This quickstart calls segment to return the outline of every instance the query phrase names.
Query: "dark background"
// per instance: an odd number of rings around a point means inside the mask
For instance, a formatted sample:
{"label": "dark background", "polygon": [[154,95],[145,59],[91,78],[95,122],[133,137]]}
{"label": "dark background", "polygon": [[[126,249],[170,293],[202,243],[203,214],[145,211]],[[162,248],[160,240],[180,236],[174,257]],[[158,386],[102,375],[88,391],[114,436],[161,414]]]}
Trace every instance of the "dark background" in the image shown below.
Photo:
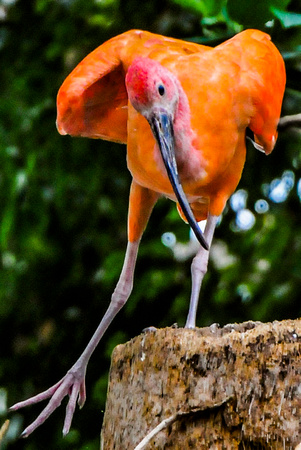
{"label": "dark background", "polygon": [[[282,115],[301,113],[301,12],[298,1],[280,0],[255,1],[251,0],[166,0],[142,2],[138,0],[18,0],[0,1],[0,49],[1,53],[0,90],[0,354],[0,426],[8,416],[12,426],[0,449],[98,449],[111,353],[114,346],[139,334],[143,328],[152,325],[159,327],[185,323],[190,291],[190,258],[183,262],[174,257],[174,252],[162,243],[161,236],[168,231],[186,248],[189,242],[189,229],[180,219],[172,202],[161,200],[155,208],[141,244],[133,292],[127,305],[115,320],[93,356],[87,371],[87,403],[82,411],[76,410],[71,433],[63,440],[62,431],[65,403],[27,440],[17,440],[18,433],[38,415],[43,405],[37,405],[20,412],[7,414],[6,407],[41,391],[58,381],[76,360],[94,331],[107,306],[120,273],[125,250],[128,195],[131,178],[126,166],[126,147],[101,141],[59,136],[56,130],[56,94],[63,80],[83,57],[110,37],[132,28],[138,28],[214,46],[249,26],[268,31],[285,58],[288,78]],[[269,158],[249,146],[246,165],[237,195],[228,206],[216,232],[212,257],[202,290],[197,326],[248,320],[269,321],[300,317],[301,253],[300,206],[301,192],[301,129],[280,131],[277,146]],[[246,208],[253,222],[242,225],[240,219]]]}

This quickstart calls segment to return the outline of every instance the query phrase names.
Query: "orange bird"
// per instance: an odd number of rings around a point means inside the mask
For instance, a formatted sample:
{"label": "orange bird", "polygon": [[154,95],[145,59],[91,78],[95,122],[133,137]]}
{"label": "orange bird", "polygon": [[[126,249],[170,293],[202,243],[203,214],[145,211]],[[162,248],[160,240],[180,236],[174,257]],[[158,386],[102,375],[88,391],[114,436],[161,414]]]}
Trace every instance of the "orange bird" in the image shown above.
{"label": "orange bird", "polygon": [[[128,219],[128,241],[123,268],[108,308],[96,331],[79,359],[60,381],[45,392],[13,406],[13,410],[50,398],[49,403],[35,421],[23,431],[22,436],[26,437],[48,418],[65,396],[69,395],[63,432],[68,434],[77,401],[81,407],[85,401],[85,373],[89,359],[108,326],[131,294],[135,264],[140,240],[152,210],[159,197],[164,196],[176,201],[180,215],[193,229],[201,245],[192,262],[192,289],[186,327],[194,328],[201,283],[207,269],[209,250],[217,220],[240,179],[246,156],[246,128],[254,133],[254,146],[268,154],[272,151],[277,139],[277,128],[285,85],[285,71],[283,59],[267,34],[257,30],[247,30],[214,48],[165,37],[144,31],[132,30],[105,42],[82,61],[65,80],[59,91],[57,99],[57,126],[60,133],[108,140],[127,144],[127,163],[133,178],[130,193]],[[207,220],[204,234],[199,230],[198,221]]]}

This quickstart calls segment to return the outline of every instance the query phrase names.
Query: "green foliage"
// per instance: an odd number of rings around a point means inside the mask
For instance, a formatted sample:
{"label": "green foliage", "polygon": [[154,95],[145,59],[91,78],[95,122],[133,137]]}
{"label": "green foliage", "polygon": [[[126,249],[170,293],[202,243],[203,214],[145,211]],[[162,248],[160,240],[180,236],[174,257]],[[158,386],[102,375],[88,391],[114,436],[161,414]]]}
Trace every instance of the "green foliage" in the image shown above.
{"label": "green foliage", "polygon": [[284,11],[273,6],[269,9],[274,15],[280,21],[284,28],[288,28],[292,27],[299,26],[301,25],[301,14],[293,13],[285,11]]}
{"label": "green foliage", "polygon": [[[59,0],[19,0],[0,2],[1,99],[0,106],[0,246],[1,256],[0,279],[0,386],[0,427],[6,418],[5,403],[11,404],[50,386],[68,370],[83,349],[106,309],[121,270],[126,243],[126,222],[130,176],[126,168],[126,150],[124,146],[103,142],[59,136],[55,127],[56,110],[55,100],[58,89],[65,77],[86,54],[107,39],[130,28],[142,28],[155,32],[215,45],[242,29],[251,26],[268,31],[285,57],[288,78],[283,114],[300,113],[301,12],[297,1],[270,0],[262,2],[251,0],[166,0],[143,2],[136,0]],[[277,147],[268,159],[249,146],[246,167],[239,187],[245,203],[239,210],[230,203],[217,230],[209,271],[204,282],[199,310],[198,325],[248,320],[273,320],[300,317],[301,253],[300,209],[301,187],[301,130],[280,131]],[[61,436],[64,406],[26,441],[16,442],[16,435],[35,418],[42,406],[36,406],[11,415],[11,430],[1,448],[22,448],[32,450],[43,448],[64,449],[97,449],[106,393],[106,382],[112,348],[136,335],[146,326],[166,326],[176,322],[183,326],[188,306],[190,286],[190,258],[185,262],[175,259],[173,249],[162,245],[161,236],[170,231],[187,251],[189,238],[189,228],[180,220],[173,204],[163,199],[156,205],[140,249],[134,289],[128,304],[116,319],[91,360],[87,376],[87,403],[81,412],[76,412],[72,431],[65,440]],[[255,219],[252,227],[243,231],[239,221],[240,210],[249,210]],[[266,213],[258,206],[268,204]]]}
{"label": "green foliage", "polygon": [[273,10],[277,8],[281,9],[285,15],[285,10],[287,6],[290,2],[290,0],[269,0],[263,1],[251,0],[247,2],[236,0],[228,0],[227,5],[227,9],[230,17],[235,21],[247,27],[255,27],[259,28],[263,27],[266,23],[274,18]]}
{"label": "green foliage", "polygon": [[217,16],[220,12],[225,1],[223,0],[207,0],[209,1],[203,0],[173,0],[174,2],[175,3],[180,5],[184,8],[186,8],[191,11],[198,15],[205,16],[205,17],[209,16]]}

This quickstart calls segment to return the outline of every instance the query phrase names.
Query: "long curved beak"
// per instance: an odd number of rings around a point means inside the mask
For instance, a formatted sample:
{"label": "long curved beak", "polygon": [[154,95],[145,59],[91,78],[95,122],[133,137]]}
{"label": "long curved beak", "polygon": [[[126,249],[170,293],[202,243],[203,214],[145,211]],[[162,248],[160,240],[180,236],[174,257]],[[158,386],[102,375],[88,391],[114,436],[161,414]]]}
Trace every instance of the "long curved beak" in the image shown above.
{"label": "long curved beak", "polygon": [[170,181],[178,202],[188,222],[195,234],[202,247],[209,251],[209,247],[199,226],[194,216],[179,179],[174,147],[174,133],[171,119],[164,111],[159,113],[153,114],[149,121],[151,128],[160,150],[167,173]]}

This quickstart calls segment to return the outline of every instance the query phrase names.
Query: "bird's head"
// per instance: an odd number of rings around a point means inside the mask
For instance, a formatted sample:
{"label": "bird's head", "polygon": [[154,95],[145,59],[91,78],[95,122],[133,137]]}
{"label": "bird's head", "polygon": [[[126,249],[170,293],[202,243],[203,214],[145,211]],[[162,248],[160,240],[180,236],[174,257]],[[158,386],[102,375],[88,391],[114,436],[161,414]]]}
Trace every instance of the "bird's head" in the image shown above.
{"label": "bird's head", "polygon": [[172,119],[178,104],[179,96],[178,82],[175,76],[158,62],[149,58],[143,57],[139,57],[134,60],[127,73],[126,78],[126,84],[129,100],[136,110],[149,120],[152,115],[161,111],[169,115]]}
{"label": "bird's head", "polygon": [[185,100],[186,96],[176,76],[158,62],[149,58],[144,58],[140,57],[135,59],[129,68],[125,79],[129,100],[133,107],[147,119],[162,156],[163,161],[171,184],[179,204],[188,222],[192,228],[202,246],[208,250],[208,246],[192,212],[191,208],[182,187],[179,177],[175,152],[175,136],[177,130],[174,126],[176,116],[179,102]]}

